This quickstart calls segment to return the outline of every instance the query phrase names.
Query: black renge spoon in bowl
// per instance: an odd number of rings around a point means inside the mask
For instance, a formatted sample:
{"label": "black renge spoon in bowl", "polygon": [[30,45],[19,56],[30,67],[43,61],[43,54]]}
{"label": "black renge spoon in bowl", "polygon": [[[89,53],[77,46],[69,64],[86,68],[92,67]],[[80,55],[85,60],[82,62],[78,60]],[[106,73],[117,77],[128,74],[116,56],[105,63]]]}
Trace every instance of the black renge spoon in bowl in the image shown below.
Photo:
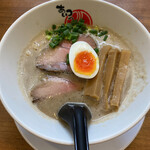
{"label": "black renge spoon in bowl", "polygon": [[87,121],[91,119],[92,117],[91,113],[89,109],[86,105],[87,104],[81,103],[67,103],[61,107],[58,113],[59,118],[60,118],[66,122],[71,128],[74,136],[74,140],[75,150],[89,150],[88,130],[87,127]]}

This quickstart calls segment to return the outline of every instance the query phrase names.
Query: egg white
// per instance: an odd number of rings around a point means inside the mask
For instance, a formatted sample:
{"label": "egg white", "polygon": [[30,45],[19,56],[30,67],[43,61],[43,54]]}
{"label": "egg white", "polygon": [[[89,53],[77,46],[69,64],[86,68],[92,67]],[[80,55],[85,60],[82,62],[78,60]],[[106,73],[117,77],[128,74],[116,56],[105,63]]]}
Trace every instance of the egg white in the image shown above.
{"label": "egg white", "polygon": [[[79,41],[75,43],[71,46],[69,53],[69,60],[70,66],[72,70],[75,75],[81,78],[90,79],[95,77],[98,72],[99,68],[99,59],[97,54],[91,46],[86,42],[82,41]],[[78,73],[74,70],[74,63],[75,57],[76,57],[78,53],[82,52],[83,51],[91,52],[94,56],[96,59],[96,68],[94,72],[90,75],[86,75]]]}

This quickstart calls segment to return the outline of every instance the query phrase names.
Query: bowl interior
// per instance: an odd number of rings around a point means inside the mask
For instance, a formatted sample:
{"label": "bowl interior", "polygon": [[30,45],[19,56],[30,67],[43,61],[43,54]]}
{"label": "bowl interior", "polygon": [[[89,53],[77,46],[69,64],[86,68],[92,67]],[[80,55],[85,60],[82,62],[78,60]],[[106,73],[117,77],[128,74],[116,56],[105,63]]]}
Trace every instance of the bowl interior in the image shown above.
{"label": "bowl interior", "polygon": [[147,74],[148,78],[147,80],[148,84],[142,93],[140,93],[132,103],[121,113],[115,117],[105,121],[105,122],[89,125],[89,139],[91,143],[101,142],[107,140],[116,136],[126,131],[138,122],[145,114],[148,110],[150,106],[150,102],[148,98],[150,95],[150,83],[149,85],[150,77],[149,59],[150,53],[149,49],[150,47],[150,37],[148,32],[141,23],[128,13],[120,8],[109,3],[101,1],[81,0],[83,1],[75,0],[56,0],[58,1],[53,1],[42,4],[32,9],[19,18],[8,30],[1,41],[0,50],[0,93],[2,100],[2,102],[7,110],[16,121],[29,131],[36,135],[48,140],[64,144],[72,144],[73,140],[72,136],[68,130],[57,121],[53,119],[49,119],[45,118],[37,113],[31,106],[27,101],[23,95],[18,84],[17,67],[18,69],[18,61],[22,51],[35,36],[41,31],[46,29],[54,23],[59,24],[63,22],[65,17],[62,17],[62,14],[58,12],[57,5],[61,5],[65,6],[65,9],[69,9],[73,10],[80,9],[84,10],[90,14],[93,21],[93,25],[105,26],[108,27],[120,35],[127,39],[134,44],[144,57]]}

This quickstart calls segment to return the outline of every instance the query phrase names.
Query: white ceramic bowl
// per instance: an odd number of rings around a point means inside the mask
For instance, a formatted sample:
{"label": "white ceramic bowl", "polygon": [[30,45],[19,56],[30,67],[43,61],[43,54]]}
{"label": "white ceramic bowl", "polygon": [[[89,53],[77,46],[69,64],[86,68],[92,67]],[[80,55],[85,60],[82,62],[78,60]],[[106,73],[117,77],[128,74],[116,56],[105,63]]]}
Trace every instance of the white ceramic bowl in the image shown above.
{"label": "white ceramic bowl", "polygon": [[29,131],[34,134],[44,139],[54,142],[62,144],[72,144],[73,140],[72,136],[69,131],[65,128],[57,121],[53,119],[47,119],[38,114],[29,104],[23,95],[18,84],[17,70],[18,64],[17,64],[22,51],[27,45],[41,30],[45,30],[54,23],[57,24],[64,22],[64,18],[61,13],[59,13],[55,6],[62,4],[66,10],[69,9],[73,10],[80,9],[87,11],[91,15],[94,25],[106,26],[110,28],[114,31],[122,36],[127,39],[134,44],[144,57],[148,79],[147,80],[148,84],[142,93],[140,93],[130,105],[121,113],[115,117],[105,121],[106,122],[95,124],[91,124],[89,127],[89,140],[91,144],[105,141],[113,138],[125,132],[135,125],[146,113],[150,107],[150,99],[149,101],[150,93],[150,83],[149,85],[150,77],[150,69],[149,65],[150,51],[150,37],[149,33],[143,25],[134,17],[130,14],[124,10],[112,4],[103,1],[93,0],[58,0],[44,3],[32,9],[27,12],[14,22],[5,34],[1,41],[0,50],[0,93],[3,104],[12,117],[22,126]]}

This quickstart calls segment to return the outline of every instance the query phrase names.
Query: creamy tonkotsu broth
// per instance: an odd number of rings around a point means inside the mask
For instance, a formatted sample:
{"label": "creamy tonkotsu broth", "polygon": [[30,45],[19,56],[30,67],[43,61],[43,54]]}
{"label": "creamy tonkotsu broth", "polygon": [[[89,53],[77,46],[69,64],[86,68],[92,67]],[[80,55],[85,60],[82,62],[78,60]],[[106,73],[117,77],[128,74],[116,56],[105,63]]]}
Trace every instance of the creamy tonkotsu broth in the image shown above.
{"label": "creamy tonkotsu broth", "polygon": [[[19,77],[20,85],[23,90],[23,92],[27,98],[30,103],[39,110],[48,116],[57,119],[57,113],[60,108],[64,103],[69,102],[81,102],[86,103],[89,107],[92,113],[92,118],[93,120],[101,118],[101,117],[106,115],[111,112],[115,110],[109,108],[109,111],[106,111],[103,106],[103,100],[97,101],[90,97],[83,94],[83,90],[86,80],[87,79],[83,79],[76,76],[72,73],[65,72],[57,73],[50,71],[45,71],[38,68],[37,68],[35,63],[37,57],[45,47],[48,47],[49,42],[45,37],[45,33],[43,30],[38,36],[33,39],[25,49],[22,54],[19,63],[19,74],[18,72]],[[105,41],[103,41],[103,37],[98,37],[92,34],[88,33],[95,41],[97,45],[97,46],[100,50],[104,45],[111,45],[113,49],[114,48],[118,48],[121,52],[122,49],[131,50],[131,58],[129,64],[127,73],[123,89],[123,92],[121,96],[121,103],[130,95],[135,95],[144,87],[142,86],[141,85],[141,89],[135,90],[133,92],[132,87],[134,86],[141,83],[145,80],[145,73],[143,69],[144,68],[139,66],[142,65],[136,61],[142,59],[140,55],[136,55],[137,51],[132,47],[121,37],[109,29],[105,29],[108,31],[108,39]],[[33,87],[44,81],[49,77],[47,76],[55,76],[70,79],[74,82],[78,82],[83,85],[82,89],[79,91],[75,91],[40,100],[37,100],[37,102],[33,103],[32,102],[33,98],[30,94]],[[139,71],[141,75],[138,75]]]}

